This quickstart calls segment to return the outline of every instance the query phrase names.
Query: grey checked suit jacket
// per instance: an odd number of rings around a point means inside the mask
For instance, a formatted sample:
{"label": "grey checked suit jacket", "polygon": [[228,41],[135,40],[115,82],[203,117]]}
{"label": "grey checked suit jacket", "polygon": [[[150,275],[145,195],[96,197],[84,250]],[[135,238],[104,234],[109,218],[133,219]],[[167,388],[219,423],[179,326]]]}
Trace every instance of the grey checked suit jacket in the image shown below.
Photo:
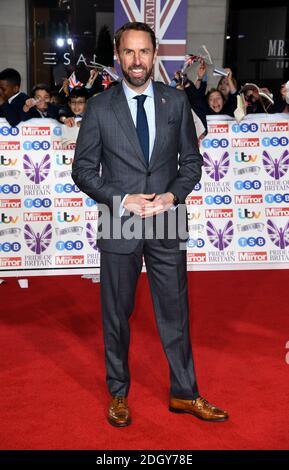
{"label": "grey checked suit jacket", "polygon": [[[71,177],[79,188],[96,201],[109,207],[109,224],[119,219],[118,208],[121,200],[126,194],[149,193],[163,193],[169,191],[176,195],[182,204],[201,177],[202,156],[200,155],[190,106],[185,93],[158,82],[153,82],[156,120],[156,138],[148,167],[145,161],[124,92],[121,84],[90,99],[81,126],[77,142]],[[137,249],[139,239],[112,238],[107,229],[106,236],[98,239],[98,247],[104,250],[117,253],[130,253]],[[163,243],[168,246],[176,246],[179,242],[179,236],[169,240],[165,229]],[[118,221],[122,226],[132,214],[123,216]],[[184,225],[181,230],[186,233],[186,215],[180,223]],[[117,195],[116,210],[113,213],[113,199]],[[143,220],[135,216],[135,224],[143,224]],[[99,173],[100,163],[102,168],[101,174]],[[150,217],[152,223],[156,217]],[[165,215],[169,217],[169,210]]]}

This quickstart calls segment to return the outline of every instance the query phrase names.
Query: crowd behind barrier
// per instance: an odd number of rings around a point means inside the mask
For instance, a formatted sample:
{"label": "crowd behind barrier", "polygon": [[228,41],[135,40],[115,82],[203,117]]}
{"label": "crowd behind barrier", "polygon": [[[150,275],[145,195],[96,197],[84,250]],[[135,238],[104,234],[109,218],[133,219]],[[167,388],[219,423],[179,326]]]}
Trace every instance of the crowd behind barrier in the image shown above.
{"label": "crowd behind barrier", "polygon": [[[201,152],[204,157],[204,163],[202,180],[187,198],[187,206],[190,236],[187,245],[188,270],[289,268],[289,115],[285,114],[259,114],[247,116],[240,124],[228,116],[213,116],[208,118],[208,133],[201,142]],[[78,190],[70,176],[75,144],[78,128],[65,126],[52,119],[33,119],[12,128],[4,119],[0,119],[0,276],[10,276],[62,274],[96,274],[99,269],[99,252],[96,245],[96,236],[98,212],[97,203]]]}

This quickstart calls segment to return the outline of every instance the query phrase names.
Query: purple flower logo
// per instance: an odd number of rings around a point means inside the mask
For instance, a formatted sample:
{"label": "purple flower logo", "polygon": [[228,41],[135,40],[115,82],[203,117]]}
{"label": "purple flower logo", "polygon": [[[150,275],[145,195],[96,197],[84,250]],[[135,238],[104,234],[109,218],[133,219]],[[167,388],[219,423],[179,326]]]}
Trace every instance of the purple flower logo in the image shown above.
{"label": "purple flower logo", "polygon": [[221,251],[228,247],[232,240],[234,231],[233,228],[233,223],[230,219],[230,221],[228,221],[223,230],[221,229],[217,229],[211,221],[207,221],[207,234],[210,241],[214,247]]}
{"label": "purple flower logo", "polygon": [[282,228],[278,228],[273,221],[269,219],[267,222],[267,231],[269,235],[270,239],[277,247],[281,249],[285,249],[289,244],[289,220],[286,225],[284,229]]}
{"label": "purple flower logo", "polygon": [[276,180],[278,180],[285,175],[289,167],[289,154],[288,150],[285,150],[279,159],[275,158],[273,161],[273,159],[269,154],[267,151],[263,151],[263,164],[265,169],[268,174]]}
{"label": "purple flower logo", "polygon": [[52,236],[52,224],[47,224],[44,228],[41,234],[39,232],[35,233],[31,226],[25,223],[24,230],[24,238],[28,247],[29,247],[31,251],[38,255],[45,251],[51,242]]}
{"label": "purple flower logo", "polygon": [[94,250],[98,250],[96,241],[97,237],[97,233],[91,223],[87,223],[86,226],[86,234],[88,242],[90,245]]}
{"label": "purple flower logo", "polygon": [[224,177],[227,173],[229,168],[230,159],[229,161],[229,154],[228,152],[224,152],[224,153],[218,162],[217,160],[213,161],[212,159],[205,151],[203,155],[204,161],[204,167],[206,172],[210,177],[216,181],[218,181]]}
{"label": "purple flower logo", "polygon": [[42,182],[48,176],[51,164],[50,162],[50,158],[49,154],[48,154],[43,157],[43,158],[40,164],[36,163],[34,163],[28,155],[24,155],[23,160],[24,160],[23,165],[26,176],[30,179],[33,183],[38,184]]}

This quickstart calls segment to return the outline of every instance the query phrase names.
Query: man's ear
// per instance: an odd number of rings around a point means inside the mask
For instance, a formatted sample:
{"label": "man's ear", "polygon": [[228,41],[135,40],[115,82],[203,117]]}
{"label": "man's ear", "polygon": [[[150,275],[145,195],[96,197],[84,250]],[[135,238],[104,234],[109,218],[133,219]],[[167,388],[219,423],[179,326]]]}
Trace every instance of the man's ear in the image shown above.
{"label": "man's ear", "polygon": [[16,84],[13,88],[13,90],[14,94],[18,93],[20,89],[21,88],[17,85]]}
{"label": "man's ear", "polygon": [[154,65],[158,54],[158,46],[157,46],[154,53],[153,59],[153,63]]}

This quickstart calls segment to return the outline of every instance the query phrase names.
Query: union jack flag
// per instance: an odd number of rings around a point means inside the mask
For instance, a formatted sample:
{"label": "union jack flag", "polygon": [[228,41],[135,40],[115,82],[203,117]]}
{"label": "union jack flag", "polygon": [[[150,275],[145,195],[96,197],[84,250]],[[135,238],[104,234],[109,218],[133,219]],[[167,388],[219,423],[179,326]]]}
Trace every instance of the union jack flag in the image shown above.
{"label": "union jack flag", "polygon": [[176,70],[181,69],[184,62],[184,58],[186,54],[186,33],[187,11],[187,0],[115,0],[115,29],[117,29],[125,23],[129,21],[131,22],[136,21],[147,23],[154,31],[158,42],[158,53],[154,69],[154,78],[169,84]]}
{"label": "union jack flag", "polygon": [[108,89],[107,88],[113,80],[112,79],[109,74],[105,71],[103,71],[102,74],[102,85],[104,89]]}
{"label": "union jack flag", "polygon": [[79,87],[83,86],[83,83],[78,80],[77,80],[75,72],[72,72],[68,79],[69,81],[68,85],[70,90],[71,90],[76,87]]}

